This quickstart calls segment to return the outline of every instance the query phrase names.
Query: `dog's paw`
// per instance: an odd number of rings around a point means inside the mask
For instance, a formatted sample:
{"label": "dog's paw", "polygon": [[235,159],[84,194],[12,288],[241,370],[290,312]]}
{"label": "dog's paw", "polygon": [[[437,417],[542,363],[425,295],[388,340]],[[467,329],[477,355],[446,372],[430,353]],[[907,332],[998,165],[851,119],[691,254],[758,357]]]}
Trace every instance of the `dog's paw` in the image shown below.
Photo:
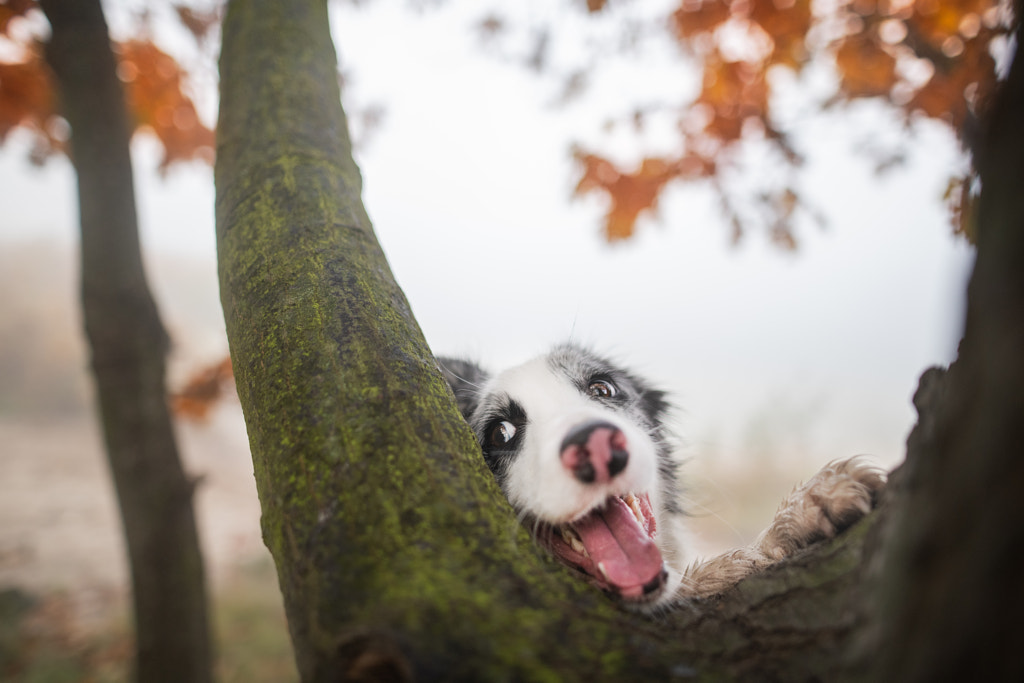
{"label": "dog's paw", "polygon": [[877,496],[885,484],[884,472],[859,458],[830,462],[783,501],[772,523],[759,540],[760,549],[771,559],[781,559],[810,544],[833,537],[869,513],[877,501]]}

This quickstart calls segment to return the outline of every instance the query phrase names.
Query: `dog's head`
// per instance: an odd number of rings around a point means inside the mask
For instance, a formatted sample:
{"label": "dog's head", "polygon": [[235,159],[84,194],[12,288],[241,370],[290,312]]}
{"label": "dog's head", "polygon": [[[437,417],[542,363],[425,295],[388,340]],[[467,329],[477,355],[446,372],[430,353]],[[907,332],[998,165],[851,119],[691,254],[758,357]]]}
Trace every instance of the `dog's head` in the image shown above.
{"label": "dog's head", "polygon": [[661,421],[667,407],[663,394],[633,374],[588,351],[572,345],[564,345],[543,356],[491,377],[478,367],[464,361],[442,360],[441,364],[461,410],[478,438],[486,461],[509,500],[540,541],[563,562],[583,572],[599,587],[630,602],[652,603],[664,596],[668,579],[663,557],[674,534],[660,528],[677,508],[675,464],[669,456]]}

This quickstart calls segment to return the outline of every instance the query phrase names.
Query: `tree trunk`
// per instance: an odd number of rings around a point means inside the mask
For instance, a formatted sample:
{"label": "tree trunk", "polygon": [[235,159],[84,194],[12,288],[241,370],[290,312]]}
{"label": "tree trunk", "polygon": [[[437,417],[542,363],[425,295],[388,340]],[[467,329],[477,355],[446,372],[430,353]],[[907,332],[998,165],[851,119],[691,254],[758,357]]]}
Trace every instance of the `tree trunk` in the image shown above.
{"label": "tree trunk", "polygon": [[142,682],[211,681],[211,665],[204,574],[192,508],[193,482],[186,477],[179,459],[167,406],[164,381],[167,338],[145,278],[140,251],[129,148],[130,131],[125,104],[99,0],[42,0],[41,4],[53,29],[46,56],[57,78],[63,109],[72,129],[71,154],[77,172],[81,227],[81,289],[84,323],[89,344],[108,456],[121,511],[131,570],[137,643],[135,678]]}
{"label": "tree trunk", "polygon": [[[222,93],[216,166],[218,246],[221,292],[239,395],[246,418],[263,515],[264,537],[275,559],[300,673],[305,681],[372,680],[900,680],[889,675],[937,647],[880,618],[909,619],[924,598],[906,586],[911,579],[927,590],[930,567],[903,563],[898,547],[908,515],[945,505],[935,485],[900,476],[878,511],[834,541],[820,545],[747,580],[721,598],[698,601],[658,619],[623,612],[541,553],[521,528],[493,481],[378,246],[360,199],[361,180],[354,164],[340,100],[325,1],[232,0],[225,18],[221,60]],[[923,389],[917,442],[932,450],[928,428],[940,419]],[[1019,597],[1019,561],[994,578]],[[942,546],[957,567],[973,562],[966,544]],[[1010,559],[989,534],[969,546],[971,553],[1000,548],[1000,560]],[[969,530],[931,526],[931,532],[954,541]],[[903,653],[880,640],[883,634],[918,649]],[[963,628],[950,641],[977,655]],[[1007,392],[1022,385],[1017,375],[999,379]],[[948,617],[931,613],[935,628],[948,628]],[[1023,492],[1017,480],[1007,480],[1007,491]],[[976,449],[976,461],[990,454]]]}
{"label": "tree trunk", "polygon": [[907,463],[896,482],[902,488],[880,561],[883,571],[878,613],[880,664],[888,680],[911,681],[957,680],[1024,681],[1024,662],[1018,650],[1024,641],[1024,581],[1024,272],[1024,63],[1019,52],[1024,38],[1019,21],[1024,3],[1017,1],[1016,58],[985,118],[973,155],[982,180],[978,219],[977,259],[969,287],[966,323],[958,360],[945,377],[931,376],[916,399],[931,414],[921,420],[909,442]]}

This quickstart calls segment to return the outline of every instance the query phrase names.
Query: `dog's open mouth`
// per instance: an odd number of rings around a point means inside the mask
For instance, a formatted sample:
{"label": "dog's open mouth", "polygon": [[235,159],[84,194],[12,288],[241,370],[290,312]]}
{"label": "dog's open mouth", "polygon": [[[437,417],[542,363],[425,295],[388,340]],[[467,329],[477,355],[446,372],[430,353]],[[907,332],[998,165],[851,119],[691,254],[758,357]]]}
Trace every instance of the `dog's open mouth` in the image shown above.
{"label": "dog's open mouth", "polygon": [[629,600],[651,599],[664,585],[667,577],[660,551],[654,541],[657,528],[647,493],[639,495],[611,496],[600,506],[574,522],[555,527],[550,537],[550,547],[557,557],[590,576],[599,587]]}

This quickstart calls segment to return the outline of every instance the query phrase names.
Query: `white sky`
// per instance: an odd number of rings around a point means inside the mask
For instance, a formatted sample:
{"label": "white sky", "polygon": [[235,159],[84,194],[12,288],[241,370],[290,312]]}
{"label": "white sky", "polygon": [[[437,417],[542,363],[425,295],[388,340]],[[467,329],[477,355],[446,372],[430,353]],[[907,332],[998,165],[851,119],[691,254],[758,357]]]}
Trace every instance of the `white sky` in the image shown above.
{"label": "white sky", "polygon": [[[800,116],[798,143],[809,159],[802,176],[805,197],[825,212],[829,224],[822,230],[809,223],[799,227],[800,250],[792,255],[773,248],[755,231],[736,249],[707,195],[696,189],[675,190],[664,198],[658,221],[643,220],[636,238],[620,247],[603,244],[598,234],[603,207],[599,198],[570,202],[573,174],[568,145],[578,139],[597,145],[605,116],[627,110],[635,99],[677,101],[677,88],[691,88],[694,76],[669,51],[652,49],[642,70],[615,62],[587,100],[562,109],[552,107],[556,85],[483,51],[472,25],[484,13],[480,3],[452,0],[442,9],[417,13],[396,0],[377,0],[364,9],[334,8],[334,32],[355,106],[378,102],[386,108],[384,121],[357,155],[364,177],[364,200],[392,266],[435,353],[468,355],[495,369],[525,359],[570,336],[637,367],[671,392],[680,408],[680,428],[694,456],[727,457],[758,453],[819,460],[870,452],[889,464],[899,459],[914,416],[909,400],[924,367],[952,360],[958,338],[964,285],[973,255],[951,235],[940,196],[959,160],[951,135],[937,126],[918,126],[907,166],[877,178],[858,149],[875,138],[895,138],[899,128],[870,107],[850,115]],[[209,300],[215,302],[212,171],[198,165],[176,168],[163,180],[154,171],[157,154],[154,143],[140,139],[134,149],[144,245],[152,252],[185,255],[208,265]],[[73,243],[77,219],[72,171],[63,159],[36,170],[25,162],[24,145],[16,139],[0,152],[0,242],[43,236]],[[551,17],[568,32],[572,26],[543,3],[524,3],[524,22]],[[629,137],[619,136],[610,143],[618,154],[627,154]],[[653,146],[669,134],[655,129],[642,143]]]}

